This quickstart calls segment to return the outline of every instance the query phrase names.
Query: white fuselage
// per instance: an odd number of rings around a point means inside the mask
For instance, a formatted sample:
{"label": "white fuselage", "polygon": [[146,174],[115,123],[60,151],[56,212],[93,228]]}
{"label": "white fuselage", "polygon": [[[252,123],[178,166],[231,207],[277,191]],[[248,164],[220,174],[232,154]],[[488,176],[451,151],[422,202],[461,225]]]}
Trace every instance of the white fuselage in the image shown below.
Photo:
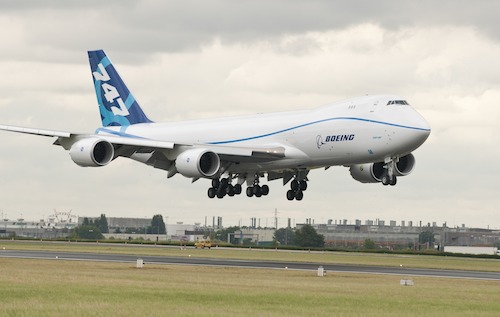
{"label": "white fuselage", "polygon": [[203,120],[163,123],[149,123],[132,125],[127,127],[108,127],[97,132],[125,135],[161,141],[173,141],[177,144],[191,144],[239,147],[273,147],[277,146],[285,148],[285,159],[261,163],[243,163],[232,169],[239,170],[261,170],[265,171],[292,168],[313,168],[337,165],[348,165],[383,161],[388,158],[404,156],[419,147],[427,138],[430,132],[430,127],[423,117],[407,104],[387,104],[392,100],[401,100],[400,96],[380,95],[356,98],[321,107],[314,110],[264,114]]}

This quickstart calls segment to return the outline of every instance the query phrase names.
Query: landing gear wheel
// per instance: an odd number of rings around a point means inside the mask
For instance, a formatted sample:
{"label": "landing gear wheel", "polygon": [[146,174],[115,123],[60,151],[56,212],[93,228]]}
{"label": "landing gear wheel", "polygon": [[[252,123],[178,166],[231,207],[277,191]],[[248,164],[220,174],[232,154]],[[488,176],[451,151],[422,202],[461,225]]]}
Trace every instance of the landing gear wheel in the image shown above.
{"label": "landing gear wheel", "polygon": [[300,190],[305,191],[307,188],[307,182],[305,180],[301,180],[303,181],[300,181]]}
{"label": "landing gear wheel", "polygon": [[220,184],[220,180],[218,179],[212,179],[212,187],[214,188],[218,188]]}
{"label": "landing gear wheel", "polygon": [[217,194],[217,198],[222,199],[225,195],[227,193],[220,191],[218,191]]}
{"label": "landing gear wheel", "polygon": [[269,187],[268,185],[264,185],[261,187],[262,193],[262,195],[265,196],[269,194]]}
{"label": "landing gear wheel", "polygon": [[220,181],[220,185],[221,189],[222,187],[226,187],[229,183],[228,179],[226,178],[222,178]]}
{"label": "landing gear wheel", "polygon": [[300,190],[298,190],[295,194],[295,198],[298,202],[299,201],[303,199],[303,192]]}
{"label": "landing gear wheel", "polygon": [[389,185],[390,182],[389,177],[387,174],[383,174],[385,175],[382,175],[381,180],[382,184],[385,186]]}
{"label": "landing gear wheel", "polygon": [[397,181],[397,177],[395,176],[394,175],[390,181],[389,185],[394,186],[396,185]]}
{"label": "landing gear wheel", "polygon": [[241,184],[238,184],[234,185],[234,193],[237,195],[241,194],[242,190],[242,188]]}
{"label": "landing gear wheel", "polygon": [[226,191],[228,195],[229,196],[231,197],[235,195],[234,186],[230,184],[226,186],[228,187],[227,188]]}
{"label": "landing gear wheel", "polygon": [[215,188],[211,187],[208,190],[208,197],[210,198],[214,198],[216,196],[216,192]]}
{"label": "landing gear wheel", "polygon": [[246,189],[246,193],[247,197],[252,197],[254,192],[253,187],[247,187]]}
{"label": "landing gear wheel", "polygon": [[295,192],[292,190],[288,190],[286,195],[288,200],[291,201],[295,198]]}
{"label": "landing gear wheel", "polygon": [[298,190],[300,185],[298,181],[294,179],[291,183],[290,186],[291,186],[291,190],[296,191]]}
{"label": "landing gear wheel", "polygon": [[253,192],[256,197],[261,197],[262,195],[262,190],[260,186],[259,185],[255,185],[253,188]]}

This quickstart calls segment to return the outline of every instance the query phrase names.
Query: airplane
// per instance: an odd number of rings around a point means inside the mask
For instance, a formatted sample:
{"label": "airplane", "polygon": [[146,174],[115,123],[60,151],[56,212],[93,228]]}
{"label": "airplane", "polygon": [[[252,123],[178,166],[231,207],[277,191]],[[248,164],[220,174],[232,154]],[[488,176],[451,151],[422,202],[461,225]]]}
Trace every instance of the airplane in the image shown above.
{"label": "airplane", "polygon": [[0,125],[0,130],[57,138],[54,143],[66,149],[74,163],[83,167],[102,167],[119,157],[128,158],[167,172],[167,178],[180,174],[195,181],[202,179],[212,180],[207,192],[209,198],[220,198],[242,194],[242,185],[246,184],[246,195],[251,198],[269,195],[269,186],[260,182],[265,178],[269,181],[281,179],[284,186],[290,182],[290,189],[285,193],[288,200],[302,200],[308,184],[308,173],[314,169],[341,166],[348,167],[353,178],[361,183],[381,183],[385,185],[396,185],[397,177],[409,175],[415,167],[415,156],[411,153],[425,142],[431,131],[430,125],[404,98],[394,95],[370,95],[349,99],[310,110],[240,116],[177,122],[155,123],[146,115],[121,78],[103,50],[88,51],[92,76],[102,123],[93,134],[82,134],[4,125]]}

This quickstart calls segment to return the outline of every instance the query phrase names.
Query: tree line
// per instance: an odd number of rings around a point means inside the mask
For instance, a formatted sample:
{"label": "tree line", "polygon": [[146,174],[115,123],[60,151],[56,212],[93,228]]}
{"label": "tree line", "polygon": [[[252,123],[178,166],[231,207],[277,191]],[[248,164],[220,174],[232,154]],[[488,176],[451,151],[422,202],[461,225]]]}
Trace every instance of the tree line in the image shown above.
{"label": "tree line", "polygon": [[[318,247],[323,247],[325,244],[324,236],[318,233],[311,225],[307,224],[298,229],[286,228],[282,228],[275,231],[274,236],[275,244],[283,246]],[[107,219],[104,213],[98,218],[94,219],[85,217],[81,225],[77,226],[73,231],[71,238],[76,239],[98,240],[104,238],[103,233],[109,233],[109,228]],[[148,234],[166,234],[166,227],[162,215],[158,214],[153,216],[151,221],[151,225],[143,229],[137,228],[133,228],[138,234],[142,229]],[[234,226],[206,233],[212,240],[227,241],[227,236],[241,229],[240,227]],[[232,240],[231,243],[235,244],[238,241]],[[119,230],[114,233],[121,233]]]}
{"label": "tree line", "polygon": [[[104,238],[103,233],[109,233],[109,227],[107,219],[104,213],[98,218],[94,219],[85,217],[81,225],[77,226],[73,231],[71,238],[76,239],[99,240]],[[158,214],[154,215],[151,221],[151,225],[146,228],[145,233],[150,234],[166,234],[166,226],[163,220],[162,215]],[[115,233],[121,233],[119,230]],[[138,228],[133,228],[136,230]]]}
{"label": "tree line", "polygon": [[282,246],[289,246],[312,247],[324,247],[325,243],[324,236],[317,233],[315,229],[311,225],[307,224],[298,229],[286,228],[281,228],[275,231],[274,238],[276,243]]}

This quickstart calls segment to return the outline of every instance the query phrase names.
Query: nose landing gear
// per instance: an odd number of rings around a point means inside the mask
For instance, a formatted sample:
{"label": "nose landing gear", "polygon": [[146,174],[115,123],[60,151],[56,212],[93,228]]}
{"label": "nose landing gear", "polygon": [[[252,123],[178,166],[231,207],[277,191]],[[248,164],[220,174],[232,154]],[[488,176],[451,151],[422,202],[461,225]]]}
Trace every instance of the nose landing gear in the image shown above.
{"label": "nose landing gear", "polygon": [[383,174],[381,178],[381,183],[385,186],[389,185],[392,186],[396,185],[397,181],[396,173],[396,169],[397,159],[392,158],[389,162],[386,163],[385,167],[386,171]]}

